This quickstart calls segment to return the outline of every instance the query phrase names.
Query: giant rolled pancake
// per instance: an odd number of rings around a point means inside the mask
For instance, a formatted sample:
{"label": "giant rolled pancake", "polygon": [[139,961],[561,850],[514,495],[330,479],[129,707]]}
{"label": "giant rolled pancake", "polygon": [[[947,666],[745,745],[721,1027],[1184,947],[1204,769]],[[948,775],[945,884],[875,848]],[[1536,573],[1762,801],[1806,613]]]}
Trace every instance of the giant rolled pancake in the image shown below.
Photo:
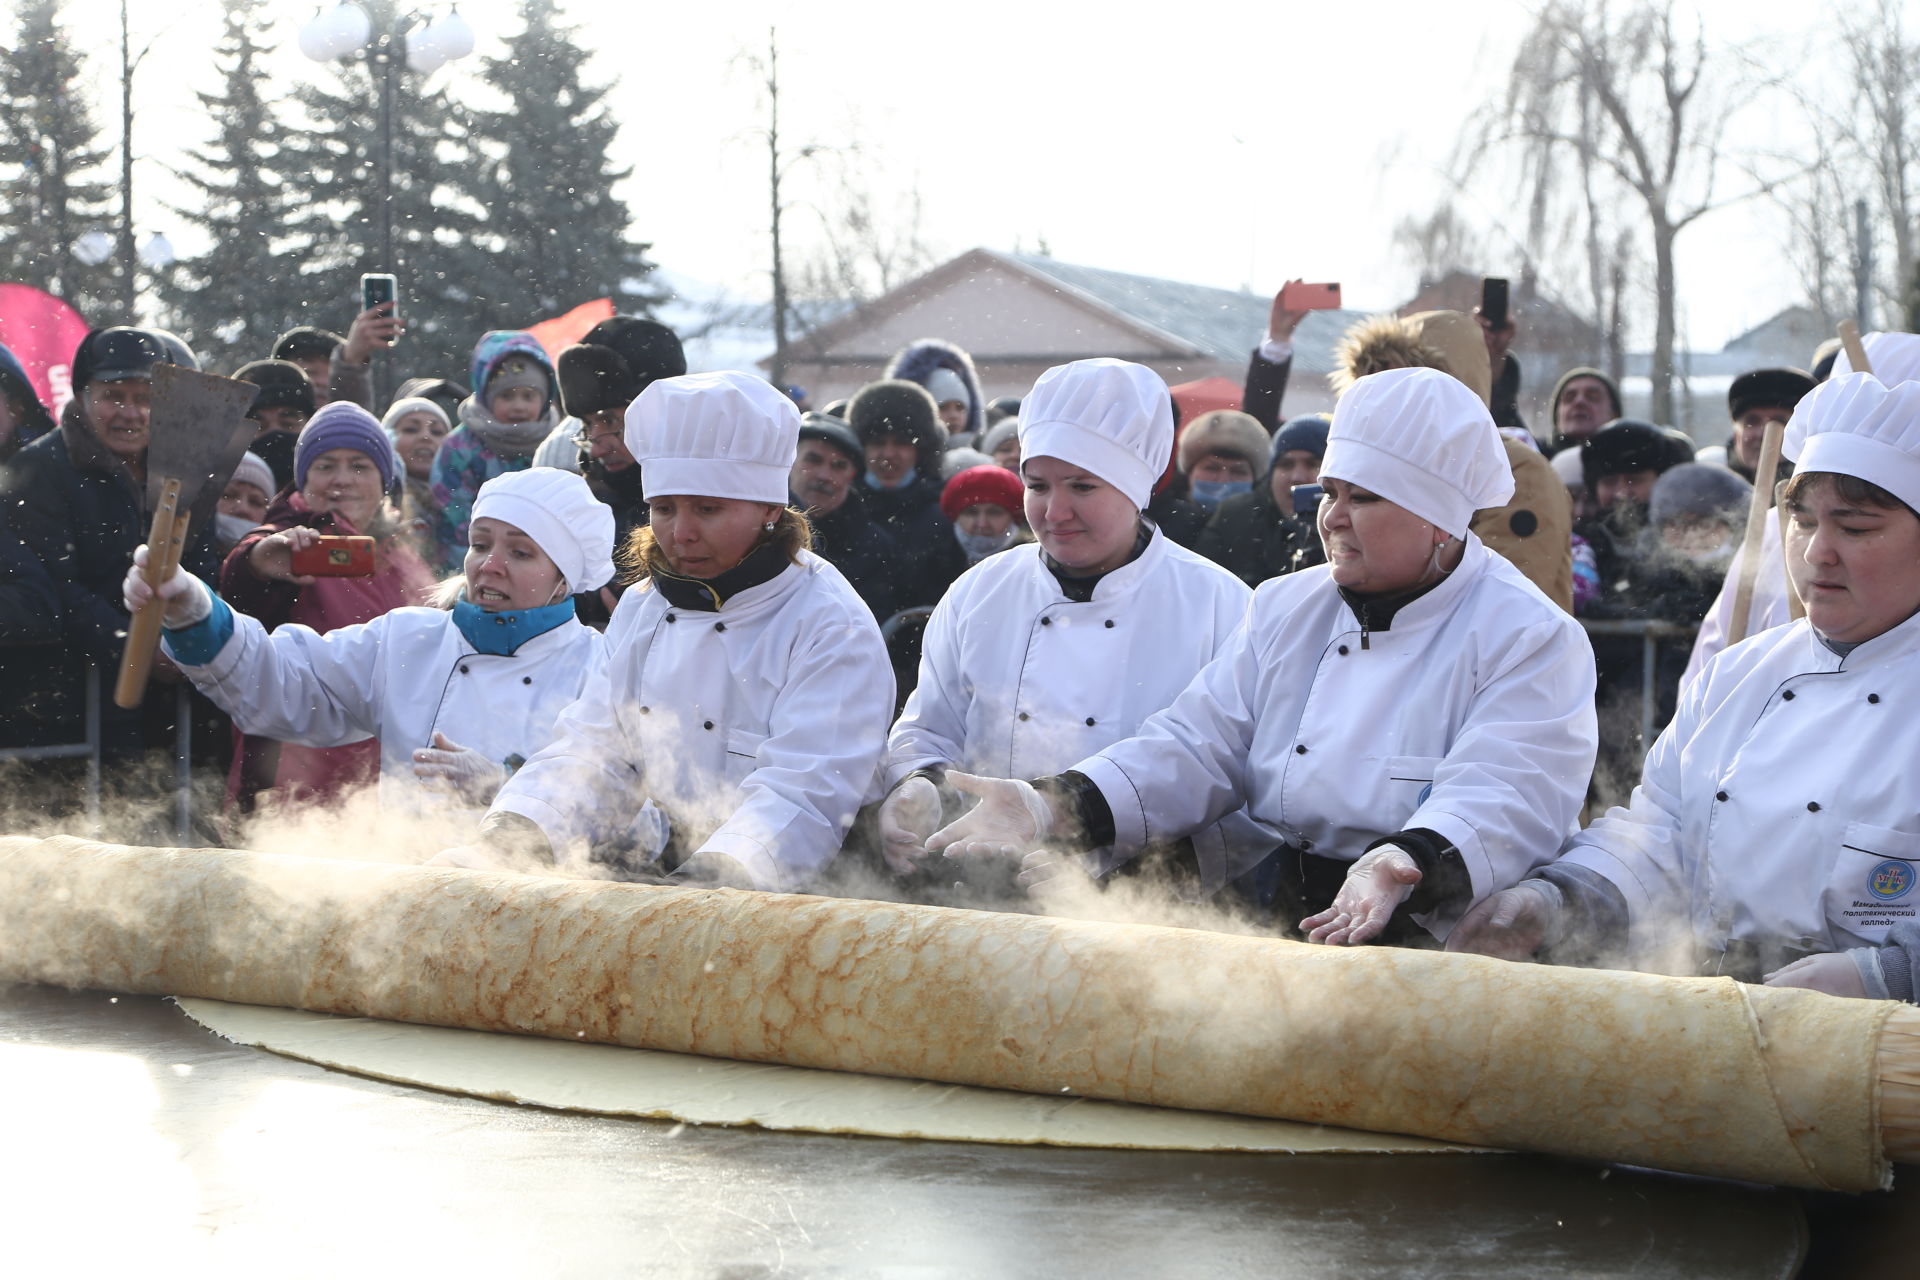
{"label": "giant rolled pancake", "polygon": [[61,839],[0,839],[0,979],[215,999],[948,1082],[1272,1117],[1804,1186],[1859,1191],[1889,1183],[1880,1130],[1881,1081],[1909,1107],[1904,1032],[1890,1070],[1882,1032],[1897,1006],[1706,980],[1558,969],[1407,950],[1317,948],[1270,939],[801,896],[675,889],[206,850],[141,850]]}

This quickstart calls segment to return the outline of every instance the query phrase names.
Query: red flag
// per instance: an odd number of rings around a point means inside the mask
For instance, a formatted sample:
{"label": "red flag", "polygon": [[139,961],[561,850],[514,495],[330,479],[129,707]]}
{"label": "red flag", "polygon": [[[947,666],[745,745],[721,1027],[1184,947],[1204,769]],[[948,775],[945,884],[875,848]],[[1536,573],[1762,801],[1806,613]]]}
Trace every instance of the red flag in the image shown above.
{"label": "red flag", "polygon": [[57,421],[72,395],[71,364],[77,348],[90,329],[75,308],[43,291],[23,284],[0,283],[0,340],[23,365],[37,397]]}
{"label": "red flag", "polygon": [[560,316],[531,325],[527,330],[539,342],[551,361],[557,360],[558,353],[564,348],[577,343],[598,323],[615,315],[615,308],[611,298],[602,298],[578,306]]}

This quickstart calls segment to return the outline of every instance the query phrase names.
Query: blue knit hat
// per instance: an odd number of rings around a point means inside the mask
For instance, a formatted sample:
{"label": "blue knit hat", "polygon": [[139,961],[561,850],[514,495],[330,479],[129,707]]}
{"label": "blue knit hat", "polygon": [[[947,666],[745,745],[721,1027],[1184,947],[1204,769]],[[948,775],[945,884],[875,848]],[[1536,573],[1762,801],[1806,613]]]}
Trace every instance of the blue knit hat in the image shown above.
{"label": "blue knit hat", "polygon": [[383,491],[391,486],[397,467],[392,446],[380,423],[366,410],[348,401],[334,401],[324,406],[305,424],[298,437],[294,462],[295,488],[303,490],[310,464],[323,453],[340,448],[356,450],[368,456],[379,470]]}
{"label": "blue knit hat", "polygon": [[1312,414],[1294,418],[1283,425],[1273,436],[1269,454],[1269,470],[1273,469],[1284,454],[1293,451],[1307,451],[1322,459],[1326,453],[1330,423],[1324,414]]}

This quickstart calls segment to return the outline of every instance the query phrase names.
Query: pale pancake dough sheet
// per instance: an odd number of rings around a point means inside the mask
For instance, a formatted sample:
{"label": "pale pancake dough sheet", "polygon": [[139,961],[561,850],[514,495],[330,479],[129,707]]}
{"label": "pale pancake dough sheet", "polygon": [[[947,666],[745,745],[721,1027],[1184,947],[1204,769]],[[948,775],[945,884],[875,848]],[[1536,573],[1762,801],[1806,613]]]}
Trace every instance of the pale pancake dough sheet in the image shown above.
{"label": "pale pancake dough sheet", "polygon": [[1323,947],[1206,932],[787,895],[671,888],[205,850],[139,849],[62,838],[0,840],[0,979],[221,1000],[835,1070],[1282,1119],[1819,1188],[1870,1191],[1891,1181],[1880,1132],[1879,1036],[1895,1005],[1699,979],[1560,969],[1420,951]]}
{"label": "pale pancake dough sheet", "polygon": [[621,1047],[423,1026],[182,997],[177,1003],[194,1021],[230,1040],[351,1074],[477,1097],[569,1111],[764,1129],[1005,1144],[1309,1154],[1370,1153],[1400,1154],[1475,1153],[1481,1149],[1423,1139],[1250,1118],[763,1064],[751,1064]]}

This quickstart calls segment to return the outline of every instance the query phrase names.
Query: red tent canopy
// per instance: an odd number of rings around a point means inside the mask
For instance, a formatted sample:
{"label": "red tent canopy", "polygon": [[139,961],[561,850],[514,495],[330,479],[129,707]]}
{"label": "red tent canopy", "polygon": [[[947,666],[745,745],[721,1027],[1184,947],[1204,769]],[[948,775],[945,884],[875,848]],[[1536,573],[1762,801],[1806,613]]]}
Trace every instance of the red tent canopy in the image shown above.
{"label": "red tent canopy", "polygon": [[1242,406],[1243,389],[1241,385],[1223,377],[1216,376],[1172,386],[1171,391],[1175,401],[1179,406],[1182,424],[1200,414],[1221,409],[1239,410]]}

